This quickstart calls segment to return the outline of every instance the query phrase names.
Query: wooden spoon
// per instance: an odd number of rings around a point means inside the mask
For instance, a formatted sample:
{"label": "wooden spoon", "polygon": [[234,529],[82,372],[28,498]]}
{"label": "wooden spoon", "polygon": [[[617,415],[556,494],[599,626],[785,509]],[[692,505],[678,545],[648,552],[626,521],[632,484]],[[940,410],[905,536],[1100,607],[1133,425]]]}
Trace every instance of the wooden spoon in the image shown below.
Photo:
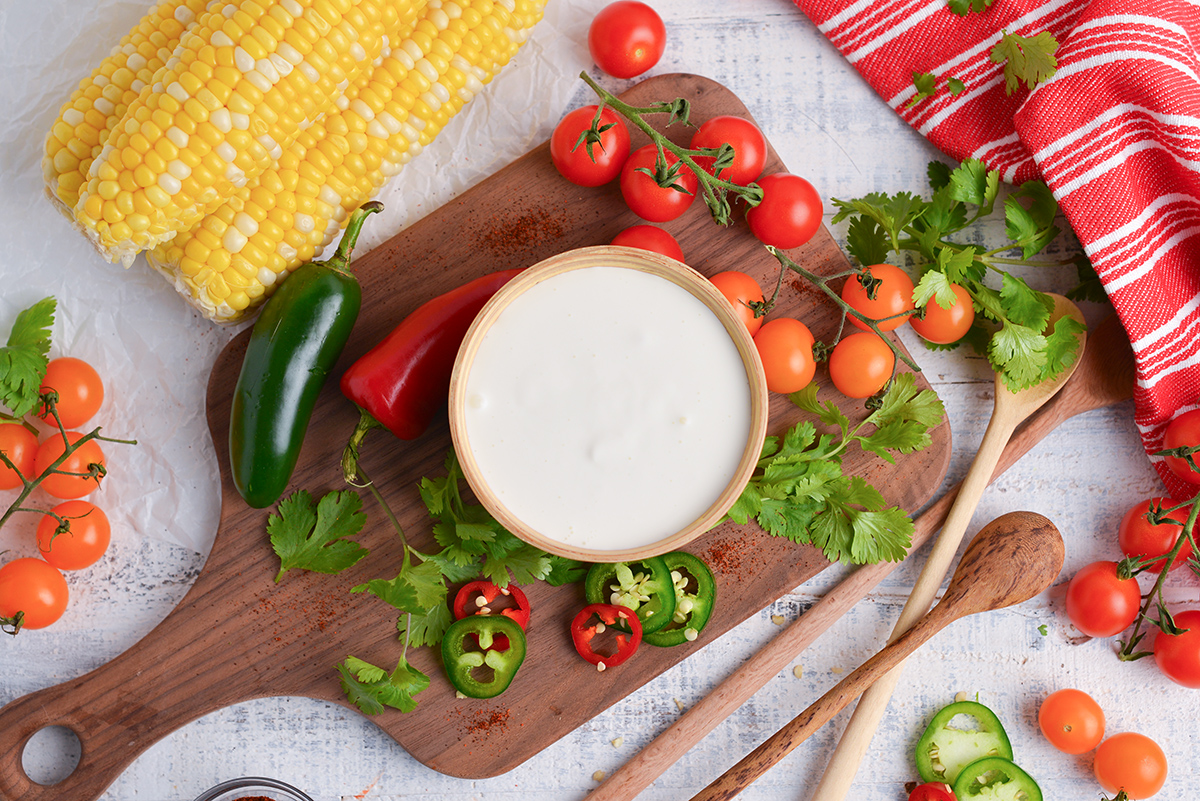
{"label": "wooden spoon", "polygon": [[[635,797],[793,660],[899,565],[891,562],[882,562],[857,568],[715,688],[589,794],[589,801],[613,801]],[[1061,391],[1033,414],[1007,443],[990,480],[994,480],[1065,420],[1085,412],[1132,399],[1135,367],[1132,350],[1117,316],[1110,315],[1089,334],[1089,345],[1080,356],[1078,366]],[[942,526],[963,484],[958,484],[914,518],[913,542],[908,553],[918,550]]]}
{"label": "wooden spoon", "polygon": [[[1013,393],[998,374],[995,379],[994,410],[978,452],[956,498],[955,502],[900,615],[892,635],[893,640],[910,628],[929,608],[947,572],[985,488],[990,482],[1004,447],[1019,424],[1044,404],[1065,385],[1080,363],[1085,345],[1085,336],[1081,333],[1079,347],[1081,352],[1074,365],[1050,381],[1043,381],[1027,389]],[[900,670],[893,670],[880,678],[864,693],[851,718],[813,796],[813,801],[840,801],[845,798],[900,676]],[[1056,304],[1050,318],[1052,325],[1066,315],[1082,323],[1082,314],[1072,302],[1062,296],[1052,295]]]}
{"label": "wooden spoon", "polygon": [[692,801],[729,800],[805,740],[877,680],[948,624],[967,615],[1008,607],[1030,599],[1050,586],[1062,568],[1065,552],[1062,537],[1052,522],[1038,513],[1014,512],[1001,516],[982,529],[968,547],[942,600],[925,616],[693,798]]}

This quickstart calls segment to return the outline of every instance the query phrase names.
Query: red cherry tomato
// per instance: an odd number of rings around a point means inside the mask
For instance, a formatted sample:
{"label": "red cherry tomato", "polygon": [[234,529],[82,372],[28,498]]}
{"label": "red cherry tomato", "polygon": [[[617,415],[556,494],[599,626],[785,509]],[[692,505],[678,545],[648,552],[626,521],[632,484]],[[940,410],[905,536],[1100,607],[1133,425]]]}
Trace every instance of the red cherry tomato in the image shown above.
{"label": "red cherry tomato", "polygon": [[642,249],[659,253],[681,262],[685,261],[683,252],[677,241],[671,234],[664,230],[650,225],[635,225],[620,231],[610,244]]}
{"label": "red cherry tomato", "polygon": [[665,49],[666,29],[661,17],[647,4],[630,0],[620,0],[605,7],[594,18],[588,30],[588,45],[592,58],[603,71],[616,78],[632,78],[652,68],[660,59]]}
{"label": "red cherry tomato", "polygon": [[40,629],[50,625],[60,618],[68,603],[68,586],[62,574],[48,563],[36,558],[20,558],[0,567],[0,617],[11,619],[19,612],[24,612],[23,628]]}
{"label": "red cherry tomato", "polygon": [[1066,597],[1066,608],[1069,619],[1083,633],[1093,637],[1108,637],[1118,634],[1132,624],[1139,612],[1141,597],[1139,584],[1132,578],[1124,579],[1118,578],[1117,563],[1112,561],[1098,561],[1087,565],[1075,574],[1069,582]]}
{"label": "red cherry tomato", "polygon": [[[848,278],[841,291],[841,298],[857,311],[869,318],[876,320],[880,330],[887,331],[896,329],[908,320],[908,316],[895,317],[915,309],[912,299],[913,284],[907,273],[898,267],[888,264],[877,264],[869,267],[872,277],[881,283],[875,284],[875,297],[871,298],[855,275]],[[863,330],[870,330],[868,326],[852,316],[848,316],[849,323]]]}
{"label": "red cherry tomato", "polygon": [[1200,688],[1200,610],[1186,610],[1172,616],[1178,628],[1188,630],[1178,635],[1171,635],[1160,631],[1156,633],[1153,648],[1155,660],[1160,670],[1169,678],[1176,683],[1193,689]]}
{"label": "red cherry tomato", "polygon": [[851,398],[866,398],[879,392],[889,381],[895,365],[895,356],[889,346],[877,335],[869,331],[845,336],[834,348],[829,358],[829,368],[831,379],[838,390],[844,395]]}
{"label": "red cherry tomato", "polygon": [[34,469],[35,456],[38,445],[36,435],[18,423],[0,423],[0,450],[14,464],[20,475],[2,461],[0,461],[0,490],[12,489],[23,486],[22,478],[31,479],[35,476]]}
{"label": "red cherry tomato", "polygon": [[[1143,556],[1152,559],[1161,556],[1148,568],[1156,572],[1161,571],[1166,555],[1175,545],[1182,531],[1182,526],[1165,522],[1157,525],[1151,524],[1146,518],[1152,503],[1168,507],[1175,506],[1178,502],[1165,498],[1157,497],[1140,502],[1127,511],[1120,523],[1118,533],[1118,544],[1124,554],[1129,557]],[[1171,566],[1172,571],[1185,564],[1192,554],[1191,544],[1185,541]],[[1172,513],[1171,518],[1184,522],[1191,507],[1185,507]]]}
{"label": "red cherry tomato", "polygon": [[[675,180],[675,185],[681,186],[684,191],[671,187],[660,187],[652,176],[640,171],[644,168],[654,173],[657,154],[655,145],[646,145],[633,152],[626,161],[621,171],[620,184],[622,194],[629,208],[640,217],[651,222],[667,222],[680,216],[692,203],[698,188],[698,182],[694,172],[682,167]],[[677,159],[671,152],[664,151],[668,165],[676,164]]]}
{"label": "red cherry tomato", "polygon": [[777,318],[763,324],[754,339],[763,367],[768,389],[773,392],[788,393],[799,391],[810,383],[815,373],[815,363],[812,351],[814,338],[808,328],[801,322],[793,318]]}
{"label": "red cherry tomato", "polygon": [[[767,154],[767,142],[764,134],[752,121],[736,116],[727,115],[710,118],[697,129],[690,142],[689,149],[718,148],[727,142],[734,148],[734,159],[732,165],[722,171],[719,177],[739,185],[746,185],[756,180],[762,174]],[[696,161],[711,174],[715,157],[696,157]]]}
{"label": "red cherry tomato", "polygon": [[1060,751],[1070,754],[1082,754],[1095,748],[1103,737],[1105,726],[1105,717],[1100,707],[1090,695],[1079,690],[1067,688],[1051,693],[1041,704],[1038,714],[1039,727],[1049,742]]}
{"label": "red cherry tomato", "polygon": [[1167,760],[1161,748],[1150,738],[1137,733],[1127,732],[1114,735],[1101,743],[1095,754],[1094,771],[1099,783],[1106,793],[1114,794],[1123,789],[1131,801],[1150,798],[1162,788],[1167,776]]}
{"label": "red cherry tomato", "polygon": [[568,113],[555,128],[550,141],[550,154],[553,162],[562,176],[576,185],[592,187],[608,183],[619,175],[630,150],[630,139],[627,127],[619,115],[607,106],[603,111],[598,125],[600,141],[591,143],[590,152],[588,141],[580,139],[590,130],[598,105],[588,105]]}
{"label": "red cherry tomato", "polygon": [[956,801],[956,798],[950,786],[939,782],[930,782],[919,785],[913,789],[908,798],[908,801]]}
{"label": "red cherry tomato", "polygon": [[[1182,414],[1172,420],[1165,433],[1162,445],[1163,449],[1200,445],[1200,408]],[[1192,469],[1185,459],[1169,456],[1164,459],[1171,472],[1184,481],[1195,484],[1200,484],[1200,474]],[[1200,465],[1200,453],[1195,453],[1192,458]]]}
{"label": "red cherry tomato", "polygon": [[111,527],[106,514],[92,503],[80,500],[70,500],[56,506],[51,511],[69,522],[68,530],[60,532],[58,519],[51,515],[45,515],[39,523],[36,534],[39,552],[48,563],[61,570],[73,570],[86,568],[100,559],[110,545]]}
{"label": "red cherry tomato", "polygon": [[[63,426],[68,429],[78,428],[91,419],[101,406],[104,396],[103,384],[99,375],[88,363],[76,358],[64,357],[51,360],[48,364],[46,374],[38,393],[45,394],[53,389],[57,394],[56,409]],[[40,416],[47,422],[53,424],[54,418],[45,409]]]}
{"label": "red cherry tomato", "polygon": [[967,290],[958,284],[951,284],[955,297],[955,302],[948,308],[943,308],[934,297],[926,304],[924,318],[920,319],[915,315],[908,318],[911,326],[920,336],[930,342],[941,344],[948,344],[956,342],[966,335],[975,319],[975,312],[972,300]]}
{"label": "red cherry tomato", "polygon": [[[40,485],[48,494],[61,499],[70,499],[83,497],[100,486],[101,476],[92,478],[81,475],[67,475],[52,473],[44,479]],[[92,464],[105,465],[105,459],[99,444],[93,439],[78,447],[56,469],[65,473],[88,474]],[[35,473],[39,476],[57,460],[66,450],[62,436],[54,432],[39,445],[35,458]],[[73,444],[83,436],[80,432],[67,432],[67,438]]]}
{"label": "red cherry tomato", "polygon": [[809,241],[821,225],[823,209],[820,197],[813,186],[802,177],[786,173],[775,173],[758,179],[758,185],[763,189],[763,201],[748,211],[746,217],[752,232],[762,242],[785,250],[798,247]]}
{"label": "red cherry tomato", "polygon": [[[756,280],[747,274],[737,271],[725,271],[712,276],[709,280],[728,300],[742,320],[751,336],[756,336],[763,324],[763,318],[756,316],[748,303],[763,303],[764,296]],[[809,333],[809,350],[811,353],[812,337]]]}

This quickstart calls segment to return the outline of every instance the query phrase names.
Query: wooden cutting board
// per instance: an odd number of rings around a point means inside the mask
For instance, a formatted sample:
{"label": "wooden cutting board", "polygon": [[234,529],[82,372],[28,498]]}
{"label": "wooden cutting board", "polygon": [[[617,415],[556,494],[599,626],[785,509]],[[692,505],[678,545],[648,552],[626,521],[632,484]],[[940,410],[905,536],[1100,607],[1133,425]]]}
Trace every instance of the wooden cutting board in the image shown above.
{"label": "wooden cutting board", "polygon": [[[363,498],[368,521],[360,540],[372,553],[353,568],[336,577],[292,571],[276,586],[277,563],[265,530],[267,511],[247,508],[229,477],[227,439],[230,400],[246,344],[245,333],[218,355],[207,395],[208,418],[221,468],[222,506],[218,533],[207,563],[180,605],[141,641],[109,663],[83,676],[18,699],[0,711],[0,799],[95,799],[132,760],[166,734],[213,710],[261,696],[303,696],[345,704],[334,665],[350,654],[391,670],[400,654],[393,609],[369,594],[350,594],[349,589],[372,578],[391,578],[399,569],[397,541],[372,498]],[[667,649],[646,647],[621,668],[599,673],[574,653],[567,624],[583,604],[582,586],[526,588],[533,609],[526,662],[506,694],[489,701],[457,700],[431,648],[410,650],[409,660],[433,679],[414,713],[388,710],[373,720],[426,766],[457,777],[482,778],[505,773],[828,566],[818,551],[767,536],[755,527],[725,524],[690,546],[712,566],[718,583],[718,604],[708,627],[696,643]],[[594,189],[576,187],[557,175],[544,144],[354,262],[366,301],[337,375],[421,303],[484,273],[533,263],[573,247],[608,243],[617,232],[640,221],[625,207],[616,184]],[[444,418],[420,439],[403,443],[379,431],[368,444],[363,462],[419,550],[431,542],[430,524],[415,487],[423,475],[440,475],[451,438]],[[764,288],[774,287],[777,265],[740,218],[729,229],[714,225],[698,201],[680,219],[664,225],[680,242],[690,265],[706,274],[736,268],[754,275]],[[933,432],[933,446],[890,464],[850,448],[844,467],[876,485],[890,501],[912,511],[928,500],[946,472],[950,454],[950,429],[944,423]],[[320,494],[342,487],[338,457],[358,414],[330,380],[318,403],[291,487]],[[23,745],[32,734],[48,724],[70,727],[83,743],[81,761],[71,777],[50,788],[31,783],[20,768]],[[683,96],[692,102],[694,120],[749,112],[730,91],[700,76],[670,75],[646,80],[623,95],[636,106]],[[836,308],[812,288],[789,276],[775,313],[803,318],[818,339],[830,339],[838,322]],[[810,269],[825,274],[847,269],[847,261],[824,227],[810,243],[791,254]],[[801,417],[784,396],[772,398],[770,432],[778,434]],[[822,389],[854,419],[864,417],[863,404]],[[766,172],[785,169],[771,149]],[[677,139],[684,143],[691,132],[678,126]],[[830,383],[822,366],[817,382]],[[645,141],[634,131],[634,148]]]}

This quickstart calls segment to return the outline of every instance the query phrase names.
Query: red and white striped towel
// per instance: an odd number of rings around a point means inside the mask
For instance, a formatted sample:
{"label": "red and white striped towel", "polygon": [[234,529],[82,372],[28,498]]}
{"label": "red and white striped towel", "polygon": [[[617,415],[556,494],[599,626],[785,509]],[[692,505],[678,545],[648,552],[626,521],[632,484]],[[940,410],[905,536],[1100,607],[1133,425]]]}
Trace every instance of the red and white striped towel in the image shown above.
{"label": "red and white striped towel", "polygon": [[[1176,414],[1200,407],[1200,56],[1200,0],[996,0],[988,11],[960,17],[948,10],[945,0],[794,0],[897,114],[955,160],[978,157],[1012,183],[1038,177],[1047,182],[1093,263],[1132,341],[1137,363],[1136,419],[1148,454],[1159,449],[1166,426]],[[1029,37],[1048,30],[1059,43],[1057,73],[1030,93],[1023,87],[1007,96],[1001,67],[988,59],[1003,30]],[[967,88],[955,97],[943,90],[911,107],[913,71],[961,78]],[[1158,459],[1152,459],[1173,496],[1190,497],[1196,488],[1178,481]]]}

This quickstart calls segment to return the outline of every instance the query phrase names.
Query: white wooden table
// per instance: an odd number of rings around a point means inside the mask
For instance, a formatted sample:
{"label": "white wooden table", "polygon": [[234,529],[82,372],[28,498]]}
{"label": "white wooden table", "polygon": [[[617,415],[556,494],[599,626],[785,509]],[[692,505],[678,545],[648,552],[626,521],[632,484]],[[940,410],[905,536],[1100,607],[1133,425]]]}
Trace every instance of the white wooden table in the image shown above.
{"label": "white wooden table", "polygon": [[[94,361],[110,379],[109,433],[136,435],[144,443],[130,460],[144,479],[116,497],[118,529],[110,554],[86,575],[71,576],[72,604],[63,621],[0,643],[0,703],[92,670],[135,643],[179,602],[204,563],[204,554],[171,542],[140,511],[167,492],[181,535],[203,543],[215,528],[217,496],[213,478],[172,485],[180,462],[211,476],[214,458],[201,421],[204,382],[213,357],[230,335],[185,310],[169,288],[139,263],[128,274],[100,262],[41,199],[35,154],[70,82],[59,76],[84,74],[137,19],[145,2],[108,0],[93,12],[63,0],[46,1],[0,11],[0,44],[21,43],[0,56],[6,80],[0,94],[12,119],[0,140],[5,186],[0,192],[0,235],[8,254],[0,260],[0,324],[6,328],[17,310],[52,292],[65,308],[55,339],[71,353]],[[1066,578],[1090,560],[1116,557],[1115,530],[1126,507],[1162,490],[1140,447],[1129,402],[1070,420],[986,492],[968,536],[998,514],[1022,508],[1043,512],[1058,524],[1068,542],[1067,565],[1058,585],[1027,605],[955,623],[912,659],[851,795],[858,801],[898,801],[915,773],[910,754],[927,718],[960,691],[979,696],[1006,724],[1019,760],[1055,801],[1099,797],[1089,759],[1054,752],[1037,731],[1036,708],[1046,693],[1068,685],[1089,691],[1107,712],[1110,732],[1133,730],[1151,735],[1166,749],[1172,773],[1160,798],[1194,798],[1195,726],[1200,698],[1163,679],[1151,661],[1120,664],[1112,642],[1084,640],[1068,628],[1062,606]],[[509,774],[482,782],[445,777],[418,764],[367,720],[338,706],[297,698],[261,700],[214,713],[168,736],[136,760],[103,797],[108,801],[188,801],[216,782],[243,775],[269,775],[295,784],[320,801],[335,799],[579,799],[649,741],[778,631],[829,589],[843,572],[831,568]],[[693,71],[725,83],[746,102],[790,169],[809,178],[827,198],[926,188],[925,165],[939,153],[895,116],[792,4],[784,0],[654,0],[670,31],[667,52],[652,74]],[[920,567],[919,553],[640,797],[662,801],[688,798],[881,647]],[[475,155],[439,165],[445,183],[425,192],[367,246],[380,240],[548,136],[561,114],[588,99],[587,88],[577,81],[546,102],[518,110],[525,132],[493,154],[475,118],[460,119],[422,159],[444,159],[467,144]],[[992,410],[992,375],[985,361],[965,352],[927,353],[910,331],[905,338],[946,405],[955,444],[946,486],[965,475]],[[557,46],[557,65],[521,57],[496,83],[529,81],[556,65],[566,77],[587,66],[586,25],[602,0],[551,0],[553,24],[534,31],[532,46]],[[746,799],[801,799],[809,796],[848,716],[846,712],[742,794]],[[72,758],[50,736],[25,751],[30,770],[52,775]],[[16,523],[0,533],[0,548],[31,556],[27,529]],[[1064,291],[1074,284],[1073,269],[1028,275],[1035,287]],[[1170,592],[1181,601],[1196,600],[1196,579],[1179,575]],[[159,372],[138,373],[146,352],[167,355]],[[977,234],[990,243],[1004,234],[1002,221]],[[1102,306],[1084,306],[1093,324],[1107,312]],[[107,316],[113,292],[125,307]]]}

